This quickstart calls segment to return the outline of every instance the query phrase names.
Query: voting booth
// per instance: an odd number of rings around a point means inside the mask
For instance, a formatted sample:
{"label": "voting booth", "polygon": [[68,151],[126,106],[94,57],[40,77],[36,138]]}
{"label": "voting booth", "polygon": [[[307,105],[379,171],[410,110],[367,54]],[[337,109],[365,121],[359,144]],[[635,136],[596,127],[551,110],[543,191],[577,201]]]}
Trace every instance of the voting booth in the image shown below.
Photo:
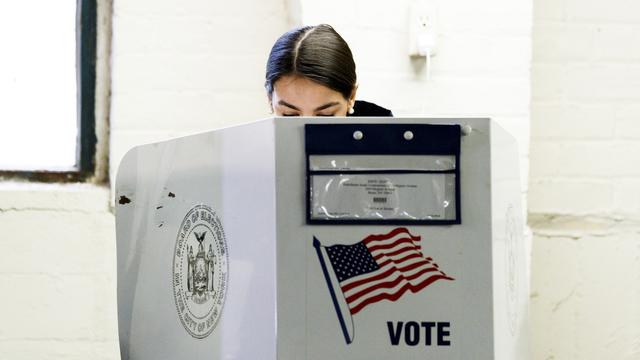
{"label": "voting booth", "polygon": [[528,359],[528,290],[517,149],[514,139],[488,118],[274,118],[138,147],[127,152],[117,173],[116,208],[118,275],[118,324],[122,359],[241,359],[245,360],[406,359],[512,360]]}

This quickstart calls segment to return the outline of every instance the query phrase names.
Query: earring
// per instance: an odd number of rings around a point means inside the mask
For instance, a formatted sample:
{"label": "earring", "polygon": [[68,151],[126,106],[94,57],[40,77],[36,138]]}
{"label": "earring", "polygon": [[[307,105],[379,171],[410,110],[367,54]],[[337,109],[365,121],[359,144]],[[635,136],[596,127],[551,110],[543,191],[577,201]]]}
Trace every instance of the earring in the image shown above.
{"label": "earring", "polygon": [[353,107],[350,107],[348,111],[349,116],[350,115],[354,114],[355,111]]}

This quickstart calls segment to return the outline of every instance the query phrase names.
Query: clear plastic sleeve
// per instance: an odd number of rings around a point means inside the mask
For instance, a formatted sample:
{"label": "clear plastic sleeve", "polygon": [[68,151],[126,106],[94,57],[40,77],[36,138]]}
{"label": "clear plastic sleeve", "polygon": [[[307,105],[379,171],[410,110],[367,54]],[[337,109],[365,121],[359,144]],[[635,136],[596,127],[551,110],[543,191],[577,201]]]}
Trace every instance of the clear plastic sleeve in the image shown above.
{"label": "clear plastic sleeve", "polygon": [[368,220],[437,221],[456,219],[456,186],[455,157],[449,156],[353,156],[343,155],[337,156],[324,155],[309,157],[310,217],[314,220]]}

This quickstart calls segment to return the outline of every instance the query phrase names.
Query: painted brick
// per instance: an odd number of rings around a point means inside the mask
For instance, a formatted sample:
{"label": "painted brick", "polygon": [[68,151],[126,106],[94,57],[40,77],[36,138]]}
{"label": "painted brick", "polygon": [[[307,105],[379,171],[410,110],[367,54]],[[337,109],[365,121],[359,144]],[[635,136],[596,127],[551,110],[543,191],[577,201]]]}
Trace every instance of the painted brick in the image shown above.
{"label": "painted brick", "polygon": [[[149,124],[153,122],[155,131],[163,131],[172,132],[177,131],[190,133],[209,130],[226,126],[236,123],[249,121],[267,117],[270,111],[265,90],[260,84],[256,84],[255,89],[243,91],[183,91],[178,93],[170,91],[134,92],[113,95],[114,100],[120,105],[113,111],[119,120],[112,125],[112,131],[129,130],[136,130],[141,131],[149,128]],[[180,121],[180,128],[176,126],[176,121]]]}
{"label": "painted brick", "polygon": [[75,211],[85,213],[96,213],[96,215],[107,215],[109,209],[108,204],[109,191],[108,187],[85,184],[52,184],[12,182],[2,182],[0,185],[0,212],[12,210],[44,210]]}
{"label": "painted brick", "polygon": [[[521,76],[529,71],[531,54],[529,40],[525,37],[501,37],[482,35],[464,34],[440,35],[436,56],[432,57],[431,66],[431,74],[441,76],[474,76],[514,77]],[[422,59],[411,59],[408,54],[408,34],[383,30],[361,29],[355,29],[349,32],[349,36],[360,40],[351,45],[358,68],[359,75],[368,73],[393,70],[402,72],[406,76],[413,76],[425,80],[426,61]],[[381,55],[382,49],[389,54]]]}
{"label": "painted brick", "polygon": [[91,341],[80,339],[71,341],[67,340],[46,339],[37,341],[20,339],[18,340],[0,340],[0,354],[11,354],[10,360],[31,360],[36,359],[59,360],[120,360],[119,344],[116,339],[108,341]]}
{"label": "painted brick", "polygon": [[[222,55],[155,54],[141,54],[121,55],[113,59],[118,65],[114,67],[114,72],[121,78],[114,82],[114,92],[138,92],[171,91],[177,92],[188,91],[203,91],[244,90],[262,88],[267,54],[252,56]],[[239,69],[239,71],[233,71],[233,76],[229,76],[230,69]]]}
{"label": "painted brick", "polygon": [[[406,94],[411,94],[419,98],[415,100],[425,104],[425,111],[429,113],[437,113],[457,115],[474,114],[492,115],[497,114],[523,115],[527,113],[529,98],[529,81],[525,78],[508,78],[504,79],[491,77],[481,78],[459,77],[447,77],[441,78],[434,76],[430,88],[420,89],[419,84],[408,83]],[[380,86],[385,82],[381,81]]]}
{"label": "painted brick", "polygon": [[628,217],[636,218],[640,217],[640,178],[624,178],[614,180],[614,213],[621,214]]}
{"label": "painted brick", "polygon": [[[373,29],[383,29],[394,30],[400,32],[404,32],[408,31],[409,11],[409,5],[411,1],[407,0],[394,1],[394,6],[388,6],[387,2],[366,0],[344,1],[335,0],[339,8],[345,7],[341,4],[356,3],[355,13],[350,13],[343,10],[348,17],[346,23],[350,22],[354,20],[348,18],[353,16],[358,27]],[[371,19],[385,19],[385,21],[376,22],[372,22]],[[326,9],[327,9],[324,2],[316,2]],[[306,3],[312,3],[310,0]],[[435,15],[437,20],[437,12]]]}
{"label": "painted brick", "polygon": [[[6,234],[12,234],[0,243],[0,253],[14,254],[0,262],[0,273],[53,274],[93,274],[103,276],[107,275],[111,276],[115,270],[115,227],[113,213],[82,213],[51,209],[47,211],[37,211],[19,210],[0,213],[0,226]],[[108,205],[108,197],[104,196],[100,201]]]}
{"label": "painted brick", "polygon": [[[609,358],[630,359],[634,349],[635,327],[620,324],[637,323],[638,313],[634,310],[638,299],[638,291],[630,291],[628,283],[637,283],[638,279],[637,272],[629,273],[629,269],[638,269],[638,258],[628,255],[637,252],[637,242],[631,233],[623,233],[604,239],[599,237],[587,236],[576,239],[558,237],[548,238],[536,236],[534,242],[532,293],[533,344],[534,358],[591,359]],[[625,279],[628,281],[612,281],[612,279]],[[590,331],[584,331],[584,327],[588,327]],[[559,275],[557,269],[563,269]]]}
{"label": "painted brick", "polygon": [[504,37],[468,34],[453,34],[440,39],[440,44],[437,54],[432,60],[433,70],[441,74],[465,75],[474,76],[481,73],[507,77],[519,76],[529,71],[531,56],[531,47],[527,37]]}
{"label": "painted brick", "polygon": [[485,34],[503,36],[508,33],[511,36],[527,36],[531,34],[531,15],[532,11],[531,2],[519,0],[520,1],[510,1],[496,0],[492,6],[486,2],[466,1],[463,4],[459,3],[450,3],[440,2],[439,21],[442,31],[446,33],[460,33]]}
{"label": "painted brick", "polygon": [[596,25],[589,24],[539,23],[534,26],[533,47],[535,63],[571,61],[589,61],[595,57],[595,40],[598,29]]}
{"label": "painted brick", "polygon": [[566,83],[566,92],[568,100],[599,102],[622,100],[634,101],[640,99],[640,65],[622,64],[600,64],[598,65],[576,65],[572,66],[567,69]]}
{"label": "painted brick", "polygon": [[609,155],[612,166],[612,174],[617,177],[631,177],[640,178],[640,142],[632,140],[633,141],[616,141],[613,145],[613,149]]}
{"label": "painted brick", "polygon": [[3,292],[3,305],[0,309],[3,331],[7,339],[48,340],[46,339],[101,341],[113,340],[116,336],[117,322],[116,323],[115,281],[92,275],[72,275],[58,276],[50,274],[0,274],[0,288],[12,290],[8,292]]}
{"label": "painted brick", "polygon": [[618,151],[616,145],[606,141],[564,141],[560,142],[552,141],[538,141],[535,146],[531,154],[532,164],[532,172],[537,178],[554,177],[577,177],[610,178],[617,175],[619,170],[617,165],[619,162],[614,154]]}
{"label": "painted brick", "polygon": [[[637,325],[640,320],[640,315],[637,311],[637,305],[640,299],[636,284],[640,283],[640,264],[637,257],[638,251],[637,233],[612,234],[605,239],[599,237],[587,236],[579,240],[580,248],[577,254],[579,260],[581,277],[575,296],[579,299],[575,314],[577,323],[589,327],[589,331],[577,331],[578,341],[576,359],[632,359],[637,337]],[[601,309],[602,316],[593,317]]]}
{"label": "painted brick", "polygon": [[349,29],[345,31],[347,39],[355,39],[349,43],[356,63],[358,76],[370,72],[388,71],[392,69],[395,71],[408,73],[412,71],[410,67],[410,58],[408,52],[408,34],[404,32],[391,31],[383,29],[369,29],[358,27]]}
{"label": "painted brick", "polygon": [[537,139],[552,139],[557,141],[583,139],[613,139],[615,130],[617,123],[611,120],[611,116],[615,110],[615,106],[611,104],[598,104],[594,105],[588,104],[565,104],[561,103],[551,104],[541,104],[533,103],[532,108],[531,135],[535,143]]}
{"label": "painted brick", "polygon": [[613,189],[610,181],[602,181],[586,179],[537,179],[534,174],[535,169],[533,165],[535,161],[532,156],[532,176],[529,183],[529,213],[572,214],[587,214],[610,213],[613,208]]}
{"label": "painted brick", "polygon": [[617,110],[615,114],[615,136],[619,139],[625,139],[636,140],[640,139],[640,117],[640,105],[636,104],[621,104],[617,106]]}
{"label": "painted brick", "polygon": [[527,156],[521,156],[519,159],[520,170],[520,174],[521,190],[523,194],[523,210],[526,214],[528,207],[527,208],[528,201],[527,196],[529,191],[530,165],[530,158]]}
{"label": "painted brick", "polygon": [[[277,34],[274,30],[282,27],[281,20],[274,14],[247,14],[243,16],[226,16],[222,13],[209,17],[184,17],[168,16],[154,17],[135,15],[120,16],[115,19],[114,36],[117,40],[114,44],[113,53],[117,55],[133,53],[137,54],[146,53],[168,53],[177,54],[214,53],[224,50],[224,53],[266,55]],[[252,26],[246,26],[247,22],[251,22]]]}
{"label": "painted brick", "polygon": [[566,0],[534,0],[533,3],[533,11],[534,15],[533,17],[535,22],[550,21],[562,21],[566,20]]}
{"label": "painted brick", "polygon": [[[579,264],[574,254],[578,251],[578,243],[570,238],[547,238],[534,235],[532,258],[531,302],[530,306],[532,333],[532,359],[575,359],[576,333],[576,325],[575,321],[578,298],[574,295],[580,278]],[[559,277],[558,269],[562,269],[562,273]]]}
{"label": "painted brick", "polygon": [[640,41],[634,41],[640,38],[640,24],[626,25],[628,24],[604,24],[597,27],[595,38],[595,54],[598,61],[603,62],[637,63],[640,59]]}
{"label": "painted brick", "polygon": [[567,16],[570,21],[581,21],[610,22],[640,22],[640,2],[633,0],[612,0],[602,1],[566,0],[567,4]]}
{"label": "painted brick", "polygon": [[173,0],[137,0],[135,1],[114,1],[114,12],[116,16],[124,14],[145,15],[155,16],[162,15],[168,15],[184,17],[214,17],[222,12],[229,16],[246,16],[247,14],[258,13],[272,9],[284,12],[283,2],[271,1],[263,1],[258,3],[252,0],[241,0],[230,2],[226,2],[202,0],[193,0],[186,2],[181,2]]}
{"label": "painted brick", "polygon": [[[592,1],[572,0],[535,0],[535,27],[533,39],[533,84],[531,172],[529,211],[535,213],[564,214],[576,220],[562,230],[573,237],[574,249],[564,254],[561,261],[536,269],[535,264],[552,254],[562,253],[565,243],[562,232],[553,238],[536,237],[534,244],[550,249],[546,254],[534,254],[534,297],[532,305],[534,359],[633,359],[638,357],[639,312],[636,305],[640,296],[638,285],[640,264],[637,237],[640,214],[640,172],[635,164],[640,164],[640,108],[636,105],[640,96],[640,46],[636,40],[640,34],[640,3],[633,0]],[[572,293],[557,301],[555,306],[546,306],[546,294],[536,292],[536,279],[543,276],[559,288],[575,289]],[[591,215],[612,225],[596,231],[589,227],[583,215]],[[564,277],[567,269],[572,272],[577,262],[578,278]],[[556,315],[563,310],[568,312],[564,318]],[[540,232],[539,225],[532,225],[534,232]]]}
{"label": "painted brick", "polygon": [[[344,32],[348,34],[349,28],[357,26],[356,19],[362,15],[358,15],[358,5],[356,1],[350,1],[328,0],[325,2],[309,1],[299,0],[301,8],[302,16],[302,23],[305,25],[314,25],[323,23],[327,23],[331,25],[341,34]],[[348,40],[354,39],[347,36],[345,40],[350,44],[354,42]],[[371,6],[376,7],[376,2],[372,2]],[[328,9],[333,9],[333,11],[328,11]]]}
{"label": "painted brick", "polygon": [[534,61],[531,72],[532,101],[536,103],[539,102],[554,102],[563,101],[565,92],[567,72],[567,66],[563,64],[541,64],[536,62],[535,51],[534,49]]}

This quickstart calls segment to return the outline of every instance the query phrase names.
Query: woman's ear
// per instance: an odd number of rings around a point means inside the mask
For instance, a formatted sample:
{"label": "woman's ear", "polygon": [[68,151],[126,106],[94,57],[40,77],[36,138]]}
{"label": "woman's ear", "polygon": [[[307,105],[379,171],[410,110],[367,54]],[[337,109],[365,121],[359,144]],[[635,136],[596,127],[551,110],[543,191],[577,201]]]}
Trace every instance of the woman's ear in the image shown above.
{"label": "woman's ear", "polygon": [[353,89],[349,98],[348,102],[349,108],[352,108],[355,104],[356,95],[358,87],[358,85],[355,85]]}
{"label": "woman's ear", "polygon": [[274,109],[272,99],[272,94],[268,93],[270,94],[267,94],[269,106],[269,113],[272,114],[274,113]]}

